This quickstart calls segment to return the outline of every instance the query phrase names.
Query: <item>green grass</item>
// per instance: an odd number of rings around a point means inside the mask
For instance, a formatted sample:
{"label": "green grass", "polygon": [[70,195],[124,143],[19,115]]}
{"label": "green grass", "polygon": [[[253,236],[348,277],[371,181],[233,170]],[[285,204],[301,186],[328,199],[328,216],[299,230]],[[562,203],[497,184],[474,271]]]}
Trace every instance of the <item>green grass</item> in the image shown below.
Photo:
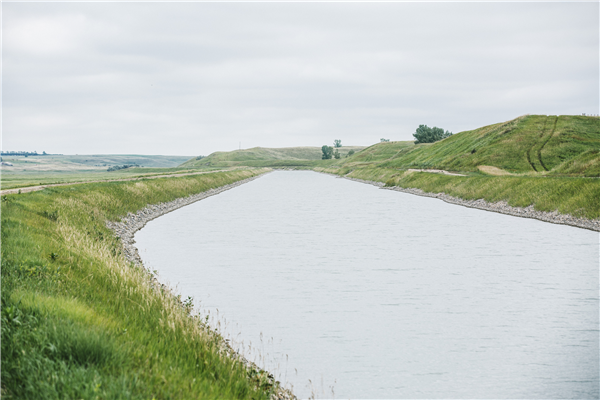
{"label": "green grass", "polygon": [[[126,179],[150,177],[160,175],[168,175],[199,172],[197,169],[183,168],[128,168],[120,170],[108,172],[104,171],[100,172],[89,172],[83,171],[71,173],[52,171],[41,173],[24,173],[8,174],[4,173],[2,176],[2,189],[6,189],[21,188],[31,186],[54,184],[83,182],[119,180]],[[202,171],[210,171],[219,170],[222,168],[207,168]]]}
{"label": "green grass", "polygon": [[493,166],[516,174],[545,175],[562,175],[600,177],[600,172],[598,150],[600,150],[600,119],[594,117],[578,116],[546,116],[532,115],[517,118],[508,122],[491,125],[470,131],[461,132],[441,141],[431,144],[411,145],[407,142],[383,143],[377,144],[343,161],[342,165],[350,166],[365,162],[376,162],[383,168],[409,169],[410,168],[441,169],[453,171],[472,172],[478,171],[478,166]]}
{"label": "green grass", "polygon": [[1,381],[2,399],[211,399],[216,398],[267,399],[270,388],[259,371],[250,371],[222,352],[222,341],[197,317],[191,316],[176,296],[158,286],[146,272],[128,263],[121,254],[119,242],[105,226],[106,220],[113,220],[151,204],[168,201],[256,175],[264,170],[241,170],[185,177],[124,182],[98,183],[52,188],[25,194],[3,196],[1,205],[2,273],[2,340]]}
{"label": "green grass", "polygon": [[525,207],[533,205],[536,210],[550,212],[557,211],[561,213],[591,219],[600,219],[600,180],[596,178],[550,177],[520,176],[487,176],[483,174],[474,174],[467,176],[453,176],[421,172],[409,172],[396,169],[370,165],[354,169],[342,168],[324,168],[320,171],[361,179],[382,182],[389,186],[397,186],[405,188],[418,188],[430,193],[442,193],[468,200],[483,199],[489,202],[505,201],[510,205],[516,207]]}
{"label": "green grass", "polygon": [[[259,166],[266,165],[278,167],[279,166],[310,166],[316,164],[313,162],[321,160],[322,154],[321,147],[300,147],[278,148],[268,148],[257,147],[249,149],[239,150],[228,152],[216,152],[202,159],[193,158],[180,165],[180,167],[191,168],[217,167],[250,166]],[[365,147],[359,146],[344,146],[337,149],[344,158],[350,150],[359,151]]]}

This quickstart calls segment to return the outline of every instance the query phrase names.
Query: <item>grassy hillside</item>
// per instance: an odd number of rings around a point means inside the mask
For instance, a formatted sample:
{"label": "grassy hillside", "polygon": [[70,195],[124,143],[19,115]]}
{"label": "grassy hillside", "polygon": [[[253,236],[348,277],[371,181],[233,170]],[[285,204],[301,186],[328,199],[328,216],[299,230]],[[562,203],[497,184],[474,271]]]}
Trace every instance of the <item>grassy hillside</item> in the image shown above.
{"label": "grassy hillside", "polygon": [[[506,201],[513,206],[526,207],[530,205],[541,211],[558,211],[565,214],[593,219],[600,218],[600,128],[600,119],[594,117],[576,116],[523,116],[510,121],[459,133],[436,143],[415,145],[410,142],[379,143],[337,163],[316,169],[344,176],[383,182],[387,185],[421,189],[427,192],[443,193],[469,200],[482,198],[491,202]],[[421,172],[411,172],[410,169],[439,169],[459,172],[467,176],[451,176]]]}
{"label": "grassy hillside", "polygon": [[578,116],[546,116],[532,115],[517,118],[513,120],[459,133],[441,141],[431,144],[410,145],[406,142],[394,142],[377,144],[343,161],[340,165],[349,166],[365,162],[378,162],[380,167],[401,169],[416,168],[431,168],[455,171],[474,172],[481,170],[481,166],[491,166],[510,173],[538,175],[561,175],[595,177],[600,177],[600,119],[594,117]]}
{"label": "grassy hillside", "polygon": [[[527,115],[508,121],[458,133],[437,143],[416,145],[411,141],[403,141],[378,143],[339,160],[294,159],[287,149],[252,149],[239,152],[216,153],[202,160],[206,166],[243,166],[288,167],[319,170],[340,175],[383,182],[387,184],[445,193],[467,199],[483,198],[490,201],[507,201],[510,205],[523,207],[534,205],[537,210],[546,211],[558,210],[563,213],[590,218],[599,218],[600,178],[600,118],[585,116],[561,116]],[[428,173],[411,172],[410,169],[439,169],[457,172],[467,176],[445,176]],[[313,148],[316,159],[321,149]]]}
{"label": "grassy hillside", "polygon": [[1,294],[2,308],[1,319],[1,394],[3,399],[193,399],[217,398],[269,399],[270,386],[258,370],[249,370],[222,352],[222,343],[198,317],[192,317],[177,297],[162,288],[144,271],[129,264],[120,253],[119,242],[105,226],[105,222],[136,211],[145,206],[208,190],[264,172],[264,170],[243,170],[175,178],[139,181],[88,184],[48,189],[33,193],[3,196],[1,206],[2,269]]}
{"label": "grassy hillside", "polygon": [[[268,148],[256,147],[250,149],[238,150],[227,152],[216,152],[206,157],[199,159],[195,158],[191,159],[180,165],[181,168],[227,167],[240,166],[261,166],[265,165],[270,166],[310,166],[315,164],[313,161],[321,160],[322,155],[322,151],[320,147],[300,147],[278,148]],[[358,151],[362,150],[365,146],[345,146],[337,149],[343,158],[351,150]]]}
{"label": "grassy hillside", "polygon": [[533,205],[536,210],[550,212],[557,211],[564,214],[591,219],[600,219],[600,178],[566,177],[551,176],[539,177],[526,175],[520,176],[493,176],[480,173],[474,173],[467,176],[452,176],[434,173],[420,172],[413,172],[391,168],[384,168],[376,164],[354,166],[349,169],[336,166],[332,168],[316,168],[316,170],[348,177],[381,182],[388,186],[397,186],[405,188],[416,188],[432,193],[442,193],[468,200],[483,199],[490,202],[506,201],[510,205],[516,207],[526,207]]}

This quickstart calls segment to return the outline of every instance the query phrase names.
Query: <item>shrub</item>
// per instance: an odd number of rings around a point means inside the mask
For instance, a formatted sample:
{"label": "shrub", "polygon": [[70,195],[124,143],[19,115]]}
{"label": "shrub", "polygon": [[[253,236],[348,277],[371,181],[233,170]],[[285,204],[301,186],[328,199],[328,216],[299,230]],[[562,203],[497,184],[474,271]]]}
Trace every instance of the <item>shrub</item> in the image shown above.
{"label": "shrub", "polygon": [[453,132],[445,131],[441,128],[436,127],[430,128],[426,125],[419,125],[419,127],[413,135],[416,140],[414,144],[425,143],[432,143],[443,139],[448,137],[452,135]]}
{"label": "shrub", "polygon": [[333,155],[333,147],[325,145],[323,145],[322,148],[322,159],[331,159]]}

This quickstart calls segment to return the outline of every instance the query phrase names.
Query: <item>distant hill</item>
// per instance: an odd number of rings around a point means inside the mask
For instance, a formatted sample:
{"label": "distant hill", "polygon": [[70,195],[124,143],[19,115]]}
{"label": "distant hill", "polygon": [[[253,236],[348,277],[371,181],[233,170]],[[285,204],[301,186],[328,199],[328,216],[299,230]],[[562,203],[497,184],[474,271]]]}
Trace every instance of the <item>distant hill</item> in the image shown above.
{"label": "distant hill", "polygon": [[[415,145],[413,141],[382,142],[369,147],[355,146],[345,146],[338,149],[342,157],[338,160],[321,160],[321,147],[256,148],[226,152],[216,152],[207,157],[191,159],[180,165],[181,168],[221,168],[241,166],[260,167],[280,167],[329,168],[342,167],[346,170],[368,166],[387,169],[405,170],[410,169],[438,169],[470,173],[484,173],[490,175],[508,175],[513,174],[600,177],[600,118],[587,116],[567,116],[525,115],[512,120],[458,133],[438,142]],[[350,150],[355,150],[354,156],[346,157]]]}
{"label": "distant hill", "polygon": [[[229,152],[216,152],[206,157],[200,159],[196,158],[191,159],[180,165],[181,168],[216,167],[230,167],[242,165],[253,166],[258,166],[267,165],[271,166],[288,165],[304,165],[306,161],[312,161],[321,160],[322,154],[321,147],[303,147],[271,148],[256,147],[249,149],[237,150]],[[343,158],[350,150],[359,151],[365,148],[365,146],[344,146],[337,149]]]}
{"label": "distant hill", "polygon": [[600,119],[596,117],[580,116],[559,116],[527,115],[506,122],[490,125],[470,131],[461,132],[436,143],[415,145],[411,142],[393,142],[376,144],[342,161],[345,166],[367,162],[376,163],[379,167],[404,169],[413,168],[426,169],[431,168],[458,171],[479,171],[494,174],[522,173],[600,177]]}
{"label": "distant hill", "polygon": [[167,168],[176,167],[185,160],[189,159],[189,156],[176,156],[154,155],[122,155],[63,155],[57,156],[49,155],[44,157],[49,158],[55,158],[55,159],[78,164],[91,165],[111,165],[132,164],[143,165],[144,167],[159,168]]}

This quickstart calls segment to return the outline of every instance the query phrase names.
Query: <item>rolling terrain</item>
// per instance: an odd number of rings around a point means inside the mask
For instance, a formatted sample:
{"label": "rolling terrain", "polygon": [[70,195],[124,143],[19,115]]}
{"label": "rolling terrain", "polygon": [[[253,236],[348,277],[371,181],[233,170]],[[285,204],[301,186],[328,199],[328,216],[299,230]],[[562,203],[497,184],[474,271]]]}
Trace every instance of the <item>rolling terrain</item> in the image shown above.
{"label": "rolling terrain", "polygon": [[[2,186],[22,187],[41,183],[104,180],[108,181],[47,188],[36,192],[3,195],[1,203],[2,269],[2,347],[2,398],[114,398],[141,399],[164,398],[228,398],[269,399],[275,387],[267,372],[245,366],[222,352],[222,341],[175,294],[158,286],[148,272],[131,264],[123,257],[121,243],[105,225],[150,205],[171,201],[265,173],[269,169],[256,167],[307,169],[348,177],[381,182],[390,187],[419,189],[431,193],[444,193],[461,199],[505,202],[514,207],[527,207],[591,219],[600,219],[600,119],[592,117],[532,115],[456,134],[437,143],[416,145],[411,141],[384,142],[368,147],[341,147],[341,159],[322,160],[319,146],[278,149],[256,148],[192,158],[177,166],[178,159],[157,160],[153,167],[137,167],[108,172],[102,163],[135,164],[138,159],[95,156],[53,158],[19,160],[20,167],[7,174],[8,166],[2,169]],[[431,173],[434,169],[458,172],[462,176]]]}
{"label": "rolling terrain", "polygon": [[[305,166],[316,165],[315,162],[321,161],[322,151],[320,147],[300,147],[278,148],[268,148],[256,147],[249,149],[237,150],[229,152],[216,152],[211,154],[207,157],[190,159],[179,166],[181,168],[229,167],[238,166],[250,166],[254,167],[271,166]],[[365,148],[364,146],[345,146],[337,149],[342,157],[346,156],[351,149],[357,152]]]}
{"label": "rolling terrain", "polygon": [[[311,153],[292,152],[288,149],[266,149],[258,148],[240,151],[215,153],[200,160],[190,160],[180,166],[201,168],[220,167],[260,167],[310,169],[349,177],[382,182],[389,186],[416,188],[435,193],[441,192],[467,200],[483,199],[492,202],[506,201],[510,206],[521,207],[534,206],[537,211],[558,211],[564,214],[594,219],[600,216],[600,118],[587,116],[567,116],[525,115],[512,120],[458,133],[438,142],[415,145],[413,141],[384,142],[375,144],[346,157],[349,146],[339,149],[344,152],[341,159],[319,160],[320,148],[312,148]],[[431,173],[435,170],[450,171],[459,174],[454,176]]]}
{"label": "rolling terrain", "polygon": [[409,142],[396,142],[376,144],[342,162],[341,165],[348,166],[363,162],[377,162],[380,167],[404,169],[413,168],[431,168],[465,172],[510,173],[515,174],[600,177],[600,119],[592,117],[578,116],[543,116],[533,115],[520,117],[510,121],[459,133],[436,143],[413,145]]}
{"label": "rolling terrain", "polygon": [[[337,167],[350,169],[367,165],[401,170],[416,169],[438,169],[469,173],[482,173],[490,175],[505,175],[516,174],[532,176],[545,176],[600,177],[600,118],[584,116],[565,116],[525,115],[512,120],[458,133],[438,142],[415,145],[413,141],[399,141],[378,143],[368,147],[348,146],[339,148],[341,159],[321,160],[321,149],[317,147],[301,147],[274,149],[260,147],[228,152],[217,152],[200,159],[189,159],[178,167],[182,168],[230,167],[234,166],[305,167]],[[350,150],[356,151],[353,155],[346,157]]]}
{"label": "rolling terrain", "polygon": [[[2,174],[1,179],[2,189],[7,189],[46,184],[58,184],[88,181],[109,180],[149,176],[161,173],[169,173],[180,172],[184,170],[176,166],[190,158],[183,156],[127,155],[42,155],[38,156],[2,156],[3,163],[13,165],[1,165]],[[121,167],[125,165],[132,165],[132,167],[108,171],[110,167]]]}

